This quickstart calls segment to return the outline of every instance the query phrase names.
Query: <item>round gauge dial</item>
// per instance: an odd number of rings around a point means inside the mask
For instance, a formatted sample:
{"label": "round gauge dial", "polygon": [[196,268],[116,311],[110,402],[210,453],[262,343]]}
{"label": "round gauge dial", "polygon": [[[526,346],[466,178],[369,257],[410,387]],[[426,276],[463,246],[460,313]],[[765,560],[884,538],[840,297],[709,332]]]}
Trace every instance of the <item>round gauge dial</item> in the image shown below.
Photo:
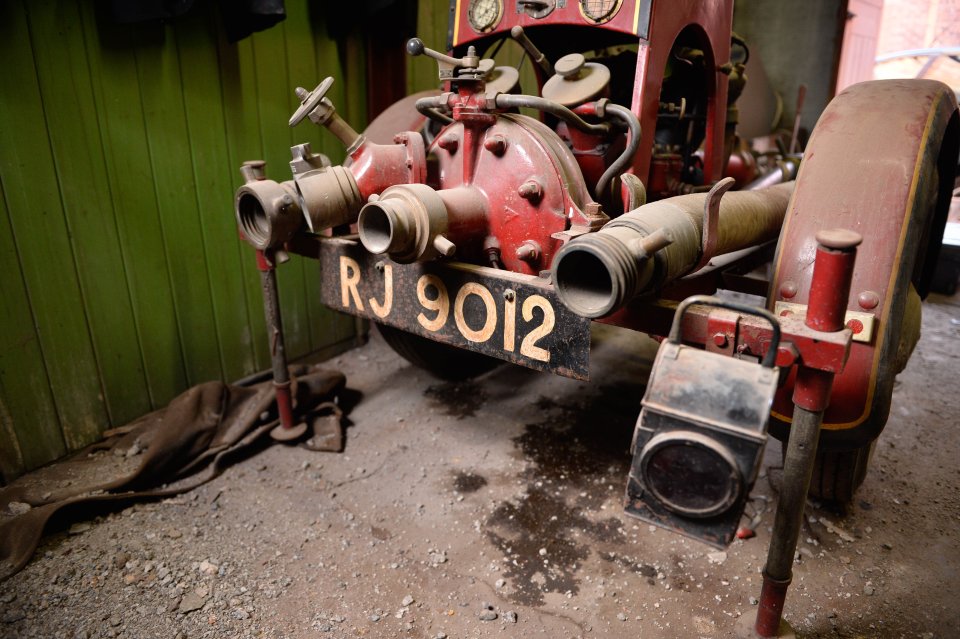
{"label": "round gauge dial", "polygon": [[467,17],[472,28],[479,33],[483,33],[492,30],[500,20],[503,12],[503,5],[502,0],[470,0],[468,7]]}
{"label": "round gauge dial", "polygon": [[584,18],[593,23],[600,24],[608,21],[614,17],[622,4],[622,0],[580,0],[579,5],[580,11]]}

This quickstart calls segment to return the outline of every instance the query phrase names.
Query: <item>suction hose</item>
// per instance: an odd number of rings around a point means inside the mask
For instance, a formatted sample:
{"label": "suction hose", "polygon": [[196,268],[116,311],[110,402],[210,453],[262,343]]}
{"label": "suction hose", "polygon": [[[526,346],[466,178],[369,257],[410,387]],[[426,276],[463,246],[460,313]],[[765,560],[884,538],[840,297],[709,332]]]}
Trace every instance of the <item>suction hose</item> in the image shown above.
{"label": "suction hose", "polygon": [[[701,255],[703,227],[708,194],[689,194],[666,199],[641,206],[608,223],[598,232],[581,236],[567,243],[558,253],[553,263],[553,281],[561,301],[572,311],[583,317],[598,318],[614,312],[639,295],[656,289],[691,272],[697,264]],[[778,236],[795,183],[789,182],[759,191],[726,193],[719,203],[716,254],[724,254],[773,240]]]}

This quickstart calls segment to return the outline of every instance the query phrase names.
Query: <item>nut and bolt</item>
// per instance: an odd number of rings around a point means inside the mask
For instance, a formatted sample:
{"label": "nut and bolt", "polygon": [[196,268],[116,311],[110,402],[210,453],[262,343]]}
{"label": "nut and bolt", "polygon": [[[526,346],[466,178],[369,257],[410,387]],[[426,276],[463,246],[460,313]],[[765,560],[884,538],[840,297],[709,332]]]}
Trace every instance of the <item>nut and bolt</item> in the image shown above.
{"label": "nut and bolt", "polygon": [[457,136],[451,133],[441,136],[437,141],[437,145],[441,148],[447,151],[452,155],[456,153],[459,144],[459,140]]}
{"label": "nut and bolt", "polygon": [[539,258],[540,254],[540,248],[538,244],[531,240],[524,241],[516,250],[515,254],[518,259],[525,261],[533,261]]}
{"label": "nut and bolt", "polygon": [[727,336],[723,332],[719,332],[713,335],[713,341],[716,346],[721,348],[725,348],[727,346],[728,342]]}
{"label": "nut and bolt", "polygon": [[521,185],[518,190],[518,194],[522,197],[533,202],[539,201],[542,197],[543,193],[543,188],[539,182],[533,179],[530,179]]}
{"label": "nut and bolt", "polygon": [[507,142],[503,135],[495,134],[486,138],[484,142],[484,148],[488,151],[499,157],[505,153],[507,145]]}

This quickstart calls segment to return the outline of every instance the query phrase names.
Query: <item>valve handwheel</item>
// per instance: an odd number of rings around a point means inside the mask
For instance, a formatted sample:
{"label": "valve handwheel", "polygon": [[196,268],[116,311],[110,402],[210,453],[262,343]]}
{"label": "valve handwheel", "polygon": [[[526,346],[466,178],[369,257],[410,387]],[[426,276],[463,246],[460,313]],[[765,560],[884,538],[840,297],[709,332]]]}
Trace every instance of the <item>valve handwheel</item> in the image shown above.
{"label": "valve handwheel", "polygon": [[290,127],[296,126],[316,108],[324,98],[334,81],[333,77],[327,77],[312,91],[308,93],[303,87],[297,87],[296,92],[297,97],[301,100],[301,105],[290,118],[289,123]]}

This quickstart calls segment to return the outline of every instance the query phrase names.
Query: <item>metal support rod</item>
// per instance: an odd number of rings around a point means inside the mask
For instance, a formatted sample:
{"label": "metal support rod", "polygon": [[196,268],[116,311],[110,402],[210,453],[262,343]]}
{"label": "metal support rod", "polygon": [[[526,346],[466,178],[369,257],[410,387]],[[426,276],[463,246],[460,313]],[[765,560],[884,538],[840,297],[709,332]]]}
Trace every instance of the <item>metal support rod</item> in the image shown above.
{"label": "metal support rod", "polygon": [[274,255],[270,252],[256,250],[257,267],[260,272],[265,317],[270,345],[274,386],[279,417],[282,428],[291,429],[294,425],[292,407],[291,386],[286,357],[275,270]]}
{"label": "metal support rod", "polygon": [[[782,616],[787,590],[792,579],[792,567],[814,465],[824,411],[829,403],[834,373],[804,367],[801,362],[794,390],[794,411],[784,464],[783,477],[767,561],[763,574],[763,583],[754,630],[761,637],[778,637],[781,631]],[[862,238],[855,232],[837,229],[817,233],[818,248],[812,278],[806,322],[808,327],[824,332],[836,332],[844,329],[843,319],[848,299],[857,246]]]}

